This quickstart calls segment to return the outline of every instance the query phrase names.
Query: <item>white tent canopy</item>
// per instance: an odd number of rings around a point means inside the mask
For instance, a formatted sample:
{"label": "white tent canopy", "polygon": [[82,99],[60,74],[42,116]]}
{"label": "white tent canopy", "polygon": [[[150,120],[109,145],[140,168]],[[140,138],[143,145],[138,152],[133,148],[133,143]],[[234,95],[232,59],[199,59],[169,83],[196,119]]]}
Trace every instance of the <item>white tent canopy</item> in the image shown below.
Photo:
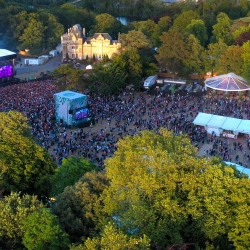
{"label": "white tent canopy", "polygon": [[209,121],[212,117],[214,115],[210,114],[204,113],[199,113],[198,115],[193,122],[195,125],[204,126],[206,126]]}
{"label": "white tent canopy", "polygon": [[236,134],[240,132],[240,133],[249,134],[250,136],[250,120],[246,120],[229,117],[219,116],[200,112],[197,116],[193,122],[196,125],[203,126],[206,128],[207,132],[211,134],[213,132],[217,135],[218,135],[223,132],[223,130],[231,131],[236,132]]}
{"label": "white tent canopy", "polygon": [[205,80],[205,89],[207,89],[207,87],[217,90],[226,91],[241,91],[250,90],[250,86],[247,80],[233,73],[227,73],[229,74],[225,74],[209,78]]}
{"label": "white tent canopy", "polygon": [[237,128],[236,131],[241,133],[250,134],[250,120],[241,120],[241,122]]}
{"label": "white tent canopy", "polygon": [[226,119],[223,125],[222,124],[222,129],[225,130],[234,131],[235,129],[236,128],[237,128],[242,121],[243,120],[235,118],[229,117],[227,118]]}
{"label": "white tent canopy", "polygon": [[87,67],[86,65],[86,69],[93,69],[92,65],[88,65]]}
{"label": "white tent canopy", "polygon": [[207,124],[208,127],[221,128],[222,128],[222,126],[226,120],[227,118],[227,117],[215,115],[213,115]]}

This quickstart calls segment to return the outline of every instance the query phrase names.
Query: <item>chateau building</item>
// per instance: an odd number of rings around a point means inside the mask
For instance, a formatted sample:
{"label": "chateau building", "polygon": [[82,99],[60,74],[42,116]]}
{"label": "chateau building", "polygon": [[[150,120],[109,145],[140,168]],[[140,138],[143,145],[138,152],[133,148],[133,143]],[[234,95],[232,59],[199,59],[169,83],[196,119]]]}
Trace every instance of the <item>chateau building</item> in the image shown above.
{"label": "chateau building", "polygon": [[82,29],[80,25],[76,23],[72,28],[68,29],[67,33],[61,36],[62,52],[62,59],[65,59],[67,56],[71,59],[84,59],[91,58],[102,59],[105,54],[110,58],[112,57],[114,53],[118,53],[118,51],[121,47],[121,43],[116,40],[112,40],[111,36],[107,33],[96,33],[91,37],[85,37],[85,28]]}

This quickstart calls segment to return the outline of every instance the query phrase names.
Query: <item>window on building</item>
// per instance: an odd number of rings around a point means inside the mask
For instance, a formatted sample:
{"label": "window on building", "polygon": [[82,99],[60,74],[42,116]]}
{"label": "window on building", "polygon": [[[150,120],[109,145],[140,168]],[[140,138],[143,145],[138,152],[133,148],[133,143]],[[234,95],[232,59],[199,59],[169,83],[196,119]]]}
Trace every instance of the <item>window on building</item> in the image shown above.
{"label": "window on building", "polygon": [[73,47],[72,45],[72,49],[75,49],[74,45]]}
{"label": "window on building", "polygon": [[75,54],[72,54],[72,59],[76,58],[75,57]]}

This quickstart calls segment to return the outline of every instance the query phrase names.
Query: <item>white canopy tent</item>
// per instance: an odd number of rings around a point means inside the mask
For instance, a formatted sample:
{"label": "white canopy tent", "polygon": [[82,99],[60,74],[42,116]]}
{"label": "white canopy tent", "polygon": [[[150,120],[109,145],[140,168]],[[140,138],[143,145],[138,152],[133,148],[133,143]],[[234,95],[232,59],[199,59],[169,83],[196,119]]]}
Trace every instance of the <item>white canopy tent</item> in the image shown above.
{"label": "white canopy tent", "polygon": [[89,65],[85,67],[87,68],[85,69],[89,70],[93,69],[92,65]]}
{"label": "white canopy tent", "polygon": [[229,117],[227,117],[227,118],[222,126],[223,131],[224,130],[235,131],[235,130],[239,125],[242,121],[243,120],[235,118]]}
{"label": "white canopy tent", "polygon": [[193,122],[196,125],[202,126],[206,126],[209,121],[212,117],[214,115],[200,112],[197,116]]}
{"label": "white canopy tent", "polygon": [[250,120],[241,120],[241,122],[238,126],[236,130],[236,131],[241,133],[248,134],[250,135]]}
{"label": "white canopy tent", "polygon": [[224,91],[241,91],[250,90],[250,86],[247,80],[233,73],[227,73],[229,74],[225,74],[209,78],[205,80],[205,89],[210,88],[217,90]]}
{"label": "white canopy tent", "polygon": [[236,136],[240,133],[249,134],[250,136],[250,120],[245,120],[229,117],[219,116],[200,112],[194,120],[193,122],[195,125],[204,126],[209,134],[212,134],[213,132],[218,136],[224,131],[222,130],[231,131],[234,133],[228,133],[233,136],[230,138],[234,138],[234,134]]}
{"label": "white canopy tent", "polygon": [[213,115],[209,121],[206,126],[207,132],[210,134],[214,133],[213,132],[218,136],[222,133],[223,129],[222,131],[222,126],[226,120],[227,118],[227,117],[215,115]]}

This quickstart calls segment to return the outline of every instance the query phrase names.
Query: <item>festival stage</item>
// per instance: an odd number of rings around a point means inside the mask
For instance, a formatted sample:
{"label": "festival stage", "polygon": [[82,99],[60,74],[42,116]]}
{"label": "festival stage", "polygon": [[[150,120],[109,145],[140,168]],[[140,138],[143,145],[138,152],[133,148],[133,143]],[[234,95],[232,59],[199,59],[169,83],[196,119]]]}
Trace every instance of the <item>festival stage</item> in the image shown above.
{"label": "festival stage", "polygon": [[15,76],[15,59],[17,58],[17,54],[14,52],[4,49],[0,49],[0,86],[16,83],[17,81],[14,76]]}

